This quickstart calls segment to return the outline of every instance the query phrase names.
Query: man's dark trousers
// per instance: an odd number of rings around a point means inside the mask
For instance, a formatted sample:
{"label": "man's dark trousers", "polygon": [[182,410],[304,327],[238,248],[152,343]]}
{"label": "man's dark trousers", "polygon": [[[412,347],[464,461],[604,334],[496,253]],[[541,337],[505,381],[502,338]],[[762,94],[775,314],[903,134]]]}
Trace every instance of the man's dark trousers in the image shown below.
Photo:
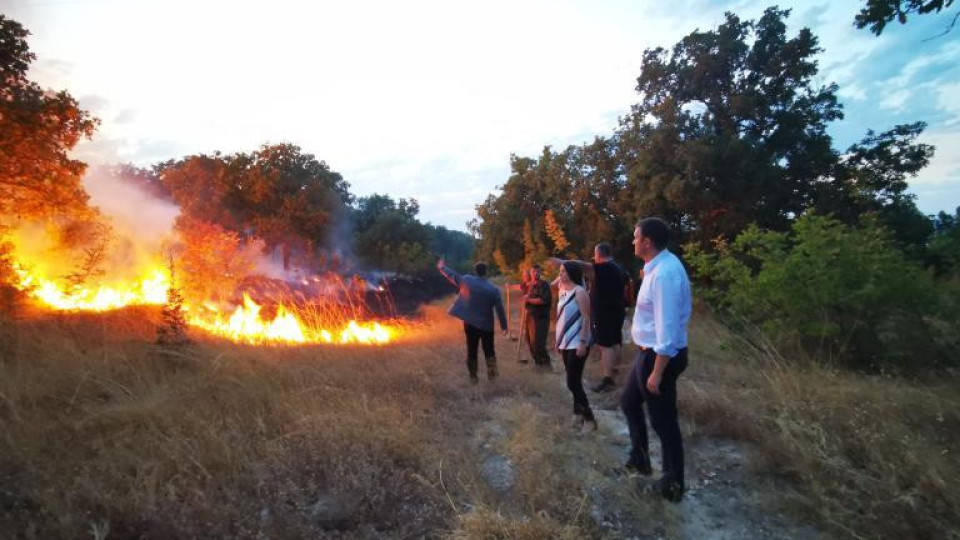
{"label": "man's dark trousers", "polygon": [[477,376],[478,362],[478,346],[482,344],[483,349],[488,370],[492,371],[496,371],[496,361],[494,345],[494,332],[480,329],[467,323],[464,323],[464,329],[466,338],[467,350],[467,363],[469,374],[473,377]]}
{"label": "man's dark trousers", "polygon": [[663,373],[659,387],[660,395],[654,395],[647,390],[646,383],[655,366],[656,354],[652,349],[640,351],[621,396],[621,406],[627,419],[632,443],[631,459],[641,460],[649,456],[648,439],[643,407],[646,402],[651,425],[660,439],[663,459],[663,477],[669,481],[675,481],[684,486],[684,458],[682,438],[679,426],[676,406],[677,392],[677,379],[687,367],[688,359],[688,350],[684,348],[671,358]]}
{"label": "man's dark trousers", "polygon": [[545,366],[550,366],[551,360],[546,348],[550,320],[549,313],[542,315],[528,312],[527,316],[526,327],[527,337],[530,349],[531,355],[536,365]]}

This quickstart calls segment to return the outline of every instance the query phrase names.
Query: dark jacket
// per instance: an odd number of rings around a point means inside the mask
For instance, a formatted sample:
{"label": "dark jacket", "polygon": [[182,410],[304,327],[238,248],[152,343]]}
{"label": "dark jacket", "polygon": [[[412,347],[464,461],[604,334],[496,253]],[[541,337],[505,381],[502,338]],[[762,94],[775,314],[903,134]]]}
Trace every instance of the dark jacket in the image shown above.
{"label": "dark jacket", "polygon": [[448,313],[481,330],[490,331],[494,330],[494,310],[499,321],[502,331],[507,329],[506,316],[499,288],[490,283],[487,279],[473,275],[461,275],[445,266],[439,270],[451,283],[459,289],[458,296]]}
{"label": "dark jacket", "polygon": [[[536,282],[528,283],[525,292],[528,300],[526,304],[527,313],[534,317],[545,318],[549,318],[552,300],[552,294],[549,283],[539,278]],[[528,303],[535,298],[543,301],[540,304]]]}

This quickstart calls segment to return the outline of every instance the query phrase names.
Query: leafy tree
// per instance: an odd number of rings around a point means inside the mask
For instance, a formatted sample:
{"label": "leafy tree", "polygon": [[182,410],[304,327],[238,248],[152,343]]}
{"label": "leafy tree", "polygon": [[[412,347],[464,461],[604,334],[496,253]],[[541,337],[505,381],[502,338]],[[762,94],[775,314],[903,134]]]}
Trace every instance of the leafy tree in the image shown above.
{"label": "leafy tree", "polygon": [[468,234],[441,226],[436,226],[429,223],[425,225],[429,232],[431,238],[429,248],[432,253],[443,257],[451,267],[465,272],[469,270],[470,263],[474,257],[476,240]]}
{"label": "leafy tree", "polygon": [[[906,24],[909,14],[923,15],[933,13],[939,13],[943,10],[951,7],[955,0],[867,0],[866,4],[856,16],[854,24],[858,29],[869,27],[870,31],[876,35],[881,35],[887,25],[895,20],[901,24]],[[952,18],[944,34],[948,33],[955,26],[959,13]]]}
{"label": "leafy tree", "polygon": [[915,176],[932,158],[935,149],[930,145],[918,143],[917,139],[925,127],[925,123],[919,122],[900,126],[876,135],[871,129],[861,141],[849,147],[838,163],[832,176],[821,180],[814,205],[819,212],[833,215],[848,223],[854,224],[864,215],[877,215],[881,224],[891,231],[900,248],[916,261],[927,262],[926,245],[933,230],[932,222],[916,208],[914,195],[907,193],[909,178]]}
{"label": "leafy tree", "polygon": [[345,215],[345,206],[352,201],[348,183],[325,163],[292,144],[263,145],[258,151],[224,156],[219,154],[191,156],[178,161],[161,164],[156,168],[162,185],[182,208],[183,214],[191,218],[211,221],[240,234],[264,239],[268,249],[280,249],[286,269],[294,252],[306,253],[328,243],[328,234]]}
{"label": "leafy tree", "polygon": [[30,34],[20,24],[0,14],[0,215],[28,219],[89,214],[88,199],[81,182],[86,165],[67,154],[81,139],[92,135],[99,122],[79,107],[77,103],[66,91],[54,92],[45,90],[27,78],[27,71],[35,56],[29,49],[26,38]]}
{"label": "leafy tree", "polygon": [[359,198],[353,211],[353,220],[355,227],[355,247],[357,254],[363,262],[381,269],[403,272],[415,272],[427,268],[434,259],[430,252],[431,230],[416,219],[420,207],[415,199],[395,201],[387,195],[374,194],[368,197]]}
{"label": "leafy tree", "polygon": [[808,28],[801,29],[795,37],[787,37],[785,21],[790,11],[769,7],[758,21],[742,21],[731,12],[716,30],[690,33],[669,51],[659,48],[645,51],[637,87],[641,100],[622,123],[618,134],[635,212],[641,215],[660,215],[704,245],[717,236],[732,238],[753,221],[762,227],[782,230],[812,202],[813,186],[818,179],[830,175],[837,158],[826,129],[829,122],[843,117],[834,85],[821,86],[816,82],[818,41]]}

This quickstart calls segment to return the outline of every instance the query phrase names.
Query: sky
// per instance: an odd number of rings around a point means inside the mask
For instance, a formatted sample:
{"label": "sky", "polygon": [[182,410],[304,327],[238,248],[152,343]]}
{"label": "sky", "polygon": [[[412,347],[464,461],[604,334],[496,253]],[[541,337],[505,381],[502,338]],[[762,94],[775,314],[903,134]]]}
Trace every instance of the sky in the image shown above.
{"label": "sky", "polygon": [[[442,1],[264,2],[197,0],[0,0],[0,13],[21,22],[32,34],[28,41],[37,58],[29,76],[45,87],[67,90],[102,121],[95,138],[78,146],[75,155],[92,164],[131,162],[142,166],[197,153],[253,151],[264,143],[293,142],[343,175],[358,196],[381,193],[420,201],[422,219],[462,231],[475,215],[474,208],[508,179],[510,154],[537,156],[545,144],[559,148],[611,134],[618,120],[639,99],[634,90],[644,49],[671,46],[694,29],[708,30],[723,22],[725,10],[753,20],[773,1],[733,0]],[[819,84],[838,83],[846,117],[830,127],[837,148],[844,149],[867,134],[921,119],[929,124],[921,141],[937,146],[936,158],[910,185],[921,210],[929,214],[960,207],[960,28],[939,38],[953,13],[913,18],[907,26],[892,25],[879,37],[851,26],[861,0],[778,2],[793,9],[788,31],[809,27],[821,40]]]}

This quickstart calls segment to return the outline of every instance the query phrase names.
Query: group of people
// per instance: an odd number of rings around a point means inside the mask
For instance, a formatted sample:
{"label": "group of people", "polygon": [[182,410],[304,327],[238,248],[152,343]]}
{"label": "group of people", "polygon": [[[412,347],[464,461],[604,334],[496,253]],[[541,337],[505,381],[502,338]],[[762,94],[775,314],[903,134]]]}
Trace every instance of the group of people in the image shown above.
{"label": "group of people", "polygon": [[[646,218],[636,224],[633,241],[634,255],[644,262],[641,284],[634,297],[631,276],[613,260],[611,245],[602,242],[595,247],[593,262],[551,259],[560,268],[554,284],[558,291],[554,339],[554,347],[563,360],[568,388],[572,394],[574,418],[584,433],[598,428],[582,380],[587,357],[593,345],[599,347],[604,373],[594,391],[603,392],[615,389],[627,305],[636,302],[630,334],[637,349],[635,360],[621,392],[621,407],[627,420],[631,441],[631,452],[625,468],[645,476],[652,475],[645,412],[660,440],[662,452],[662,475],[652,488],[669,501],[680,501],[684,488],[684,454],[676,407],[677,380],[687,366],[688,326],[692,309],[690,284],[683,263],[667,249],[671,228],[660,218]],[[461,275],[447,267],[441,259],[437,267],[460,291],[449,313],[463,321],[467,345],[467,366],[471,383],[478,383],[478,348],[482,345],[489,379],[493,381],[498,375],[494,341],[494,314],[498,318],[501,330],[507,334],[507,321],[499,289],[486,279],[487,265],[477,262],[474,275]],[[543,281],[540,266],[534,266],[524,283],[525,327],[535,365],[548,369],[552,362],[546,346],[552,302],[551,284]]]}

